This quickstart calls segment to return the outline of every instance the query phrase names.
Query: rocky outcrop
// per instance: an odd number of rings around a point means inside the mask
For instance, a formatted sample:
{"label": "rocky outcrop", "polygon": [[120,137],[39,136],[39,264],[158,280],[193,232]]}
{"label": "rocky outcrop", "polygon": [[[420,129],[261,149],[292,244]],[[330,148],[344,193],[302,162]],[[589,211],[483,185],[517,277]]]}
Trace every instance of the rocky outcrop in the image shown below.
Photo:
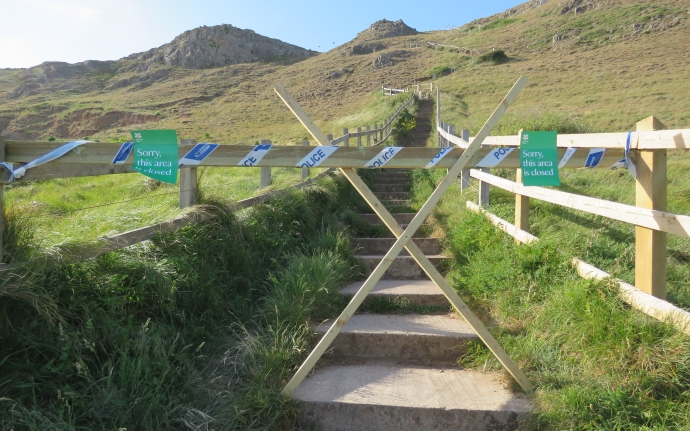
{"label": "rocky outcrop", "polygon": [[390,21],[383,19],[374,23],[368,28],[357,35],[357,39],[366,40],[371,40],[402,36],[415,35],[419,33],[417,30],[406,25],[402,20],[394,21]]}
{"label": "rocky outcrop", "polygon": [[199,69],[220,67],[232,64],[273,61],[288,62],[300,61],[316,54],[316,52],[258,34],[251,30],[244,30],[226,24],[210,27],[205,26],[182,33],[171,42],[143,53],[133,54],[125,59],[138,61],[137,71],[147,71],[160,64],[175,66],[192,69]]}

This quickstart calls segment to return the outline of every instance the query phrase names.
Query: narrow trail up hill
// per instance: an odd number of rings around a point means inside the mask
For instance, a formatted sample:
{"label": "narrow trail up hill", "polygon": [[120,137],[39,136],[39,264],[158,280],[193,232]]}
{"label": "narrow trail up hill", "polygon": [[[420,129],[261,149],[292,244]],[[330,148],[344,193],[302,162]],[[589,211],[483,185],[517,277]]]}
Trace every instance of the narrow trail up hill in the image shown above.
{"label": "narrow trail up hill", "polygon": [[[405,250],[394,262],[372,292],[375,301],[412,302],[423,313],[407,314],[356,313],[333,342],[331,356],[322,360],[314,374],[303,382],[294,395],[302,403],[304,423],[317,424],[324,431],[351,431],[372,430],[389,431],[448,430],[511,430],[517,428],[519,419],[530,411],[529,402],[505,389],[497,375],[462,369],[456,365],[457,358],[465,352],[469,341],[478,338],[470,327],[456,312],[449,312],[449,304],[439,288],[428,278]],[[381,170],[377,175],[372,190],[405,228],[415,215],[407,206],[411,179],[409,170]],[[357,238],[354,242],[369,275],[394,243],[394,237],[384,238]],[[430,135],[434,101],[421,101],[416,128],[404,144],[410,146],[424,146]],[[419,234],[414,241],[437,268],[442,268],[446,257],[442,256],[439,238],[429,238]],[[358,282],[344,288],[341,293],[351,297],[364,283]],[[362,218],[372,223],[381,223],[376,214],[361,214]],[[324,334],[333,322],[324,322],[317,331]]]}

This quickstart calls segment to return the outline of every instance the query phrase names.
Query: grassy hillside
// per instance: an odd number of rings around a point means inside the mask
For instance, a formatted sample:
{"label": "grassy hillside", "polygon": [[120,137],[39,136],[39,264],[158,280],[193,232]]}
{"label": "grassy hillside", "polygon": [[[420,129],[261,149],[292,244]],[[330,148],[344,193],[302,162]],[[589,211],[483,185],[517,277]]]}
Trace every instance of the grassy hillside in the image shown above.
{"label": "grassy hillside", "polygon": [[[430,77],[431,71],[455,67],[455,73],[437,79],[443,90],[451,96],[445,103],[459,108],[447,118],[457,126],[476,130],[503,92],[520,74],[529,77],[531,84],[514,107],[520,114],[559,112],[582,119],[596,130],[627,130],[639,119],[654,114],[670,127],[686,126],[690,117],[690,101],[684,96],[690,88],[686,76],[690,61],[688,0],[648,0],[580,1],[577,8],[552,0],[536,7],[534,1],[511,12],[485,20],[456,29],[370,41],[358,39],[330,51],[292,65],[254,63],[202,70],[162,67],[151,72],[90,75],[44,83],[36,95],[5,100],[0,108],[0,119],[13,118],[8,130],[39,140],[54,136],[108,140],[126,137],[129,126],[124,118],[117,126],[108,123],[120,113],[150,115],[147,127],[174,127],[182,137],[200,138],[208,137],[221,143],[252,142],[261,138],[287,143],[304,137],[304,133],[273,93],[272,87],[275,82],[283,82],[325,130],[338,134],[340,127],[356,127],[382,119],[380,111],[371,108],[374,93],[383,83],[401,86]],[[426,48],[427,40],[484,51],[504,50],[509,60],[501,64],[473,62],[468,54]],[[10,94],[17,85],[17,71],[1,71],[0,94]],[[376,52],[354,55],[352,47],[373,45]],[[383,55],[385,64],[374,68],[374,61]]]}

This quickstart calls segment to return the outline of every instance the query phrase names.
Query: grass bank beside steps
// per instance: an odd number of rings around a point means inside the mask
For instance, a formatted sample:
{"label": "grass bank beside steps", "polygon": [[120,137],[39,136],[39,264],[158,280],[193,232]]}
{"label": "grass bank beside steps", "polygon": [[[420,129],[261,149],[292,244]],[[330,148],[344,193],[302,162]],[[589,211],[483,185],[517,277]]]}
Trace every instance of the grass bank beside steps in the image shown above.
{"label": "grass bank beside steps", "polygon": [[353,218],[353,210],[362,203],[342,177],[323,178],[302,191],[288,191],[264,204],[234,214],[226,203],[206,202],[196,210],[211,213],[212,218],[179,231],[87,261],[50,269],[42,252],[32,248],[32,226],[20,225],[10,216],[7,221],[8,252],[17,269],[0,280],[0,430],[154,429],[285,430],[296,427],[297,407],[278,393],[306,355],[314,337],[310,321],[333,316],[343,305],[335,289],[361,272],[348,243],[351,233],[345,221]]}

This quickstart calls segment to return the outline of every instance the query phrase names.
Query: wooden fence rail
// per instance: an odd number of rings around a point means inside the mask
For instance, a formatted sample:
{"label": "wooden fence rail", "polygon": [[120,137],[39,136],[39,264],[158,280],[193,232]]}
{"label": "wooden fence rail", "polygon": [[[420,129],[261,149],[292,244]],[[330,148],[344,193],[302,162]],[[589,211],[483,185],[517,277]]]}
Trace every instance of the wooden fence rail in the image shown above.
{"label": "wooden fence rail", "polygon": [[[24,176],[13,181],[22,182],[50,179],[95,176],[137,172],[132,169],[133,158],[131,154],[124,164],[116,165],[111,164],[113,156],[117,153],[121,144],[104,143],[87,143],[59,158],[43,165],[27,170]],[[77,256],[94,256],[150,238],[153,233],[178,228],[185,225],[191,219],[185,215],[177,219],[107,238]],[[40,157],[65,144],[52,142],[5,141],[0,135],[0,162],[9,162],[16,168]],[[414,102],[414,96],[409,96],[381,126],[367,126],[364,131],[360,126],[353,134],[344,129],[344,135],[331,140],[331,145],[342,144],[349,147],[349,138],[356,138],[358,147],[362,147],[363,137],[367,146],[382,144],[387,140],[400,113]],[[283,167],[298,168],[297,163],[312,150],[308,141],[303,141],[297,152],[292,152],[289,147],[272,147],[269,158],[255,166],[260,168],[260,190],[272,184],[271,167]],[[201,166],[237,166],[239,162],[255,146],[239,146],[221,145]],[[179,171],[180,205],[181,209],[195,205],[198,193],[197,176],[197,167],[182,166]],[[0,164],[0,215],[4,210],[3,194],[5,184],[11,179],[12,171],[7,167]],[[196,145],[196,140],[181,139],[177,149],[180,159]],[[302,182],[293,187],[299,188],[308,183],[309,167],[302,166]],[[3,231],[4,217],[0,217],[0,258],[3,251]],[[373,146],[362,154],[370,155],[369,160],[381,151]],[[248,199],[247,203],[266,199],[270,194]],[[331,166],[325,165],[318,166],[330,172]],[[261,140],[261,144],[271,144],[270,140]]]}
{"label": "wooden fence rail", "polygon": [[[667,189],[667,149],[684,150],[690,149],[690,129],[667,130],[656,118],[651,117],[638,122],[635,132],[579,134],[563,134],[557,136],[559,168],[581,168],[592,164],[587,162],[592,151],[604,153],[596,168],[611,168],[624,159],[626,145],[630,151],[630,158],[634,161],[636,173],[636,205],[626,205],[540,187],[526,187],[521,184],[521,172],[519,168],[519,151],[512,151],[520,147],[518,135],[486,137],[482,142],[484,148],[491,148],[502,156],[508,154],[500,163],[481,166],[482,170],[472,170],[470,176],[479,180],[479,206],[486,207],[489,203],[489,184],[516,194],[515,224],[518,229],[525,231],[529,230],[529,199],[534,198],[635,225],[636,233],[635,287],[660,299],[666,299],[666,262],[667,256],[666,233],[690,237],[690,216],[673,214],[666,211]],[[437,86],[437,130],[439,146],[455,145],[460,148],[468,148],[475,139],[466,136],[460,137],[454,135],[453,126],[442,122],[440,90]],[[517,168],[516,183],[489,174],[489,168]],[[564,158],[567,151],[571,158]]]}
{"label": "wooden fence rail", "polygon": [[[690,312],[685,311],[662,299],[654,297],[619,279],[614,279],[618,286],[620,295],[623,300],[634,308],[650,316],[674,326],[690,336]],[[538,238],[489,212],[480,206],[468,201],[465,205],[473,211],[484,214],[496,227],[512,236],[518,241],[524,243],[533,243],[539,241]],[[577,258],[573,258],[572,262],[580,276],[587,279],[595,279],[602,280],[611,278],[611,275]]]}

